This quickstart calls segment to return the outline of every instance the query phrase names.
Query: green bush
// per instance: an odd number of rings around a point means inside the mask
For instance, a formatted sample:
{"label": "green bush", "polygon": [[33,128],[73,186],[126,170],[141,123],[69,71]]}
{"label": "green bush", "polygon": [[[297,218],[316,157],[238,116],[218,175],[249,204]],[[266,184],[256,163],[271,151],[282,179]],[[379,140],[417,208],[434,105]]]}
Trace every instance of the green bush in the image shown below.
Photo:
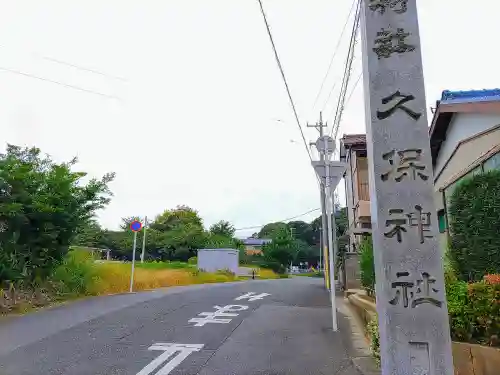
{"label": "green bush", "polygon": [[498,232],[500,227],[500,171],[492,171],[477,175],[463,181],[455,189],[451,197],[449,210],[450,216],[451,249],[450,256],[458,277],[465,281],[474,280],[481,280],[485,274],[493,274],[500,273],[500,236]]}
{"label": "green bush", "polygon": [[366,236],[362,241],[360,245],[359,264],[360,262],[360,273],[361,283],[370,296],[375,292],[375,270],[374,266],[373,245],[371,236]]}
{"label": "green bush", "polygon": [[265,260],[258,263],[259,267],[266,269],[269,269],[278,274],[285,274],[287,270],[286,271],[286,267],[285,267],[277,261],[276,261]]}
{"label": "green bush", "polygon": [[136,266],[140,268],[149,269],[181,269],[190,268],[193,266],[185,262],[175,261],[151,261],[153,262],[137,263],[136,262]]}
{"label": "green bush", "polygon": [[370,321],[367,326],[367,332],[370,337],[370,348],[372,355],[375,359],[376,363],[380,366],[380,339],[378,323],[378,317],[375,315]]}
{"label": "green bush", "polygon": [[192,257],[188,259],[188,264],[191,265],[197,265],[197,257],[195,256],[196,257]]}
{"label": "green bush", "polygon": [[500,284],[491,284],[483,281],[475,283],[467,283],[463,281],[459,281],[445,285],[446,286],[451,335],[453,340],[497,346],[500,333]]}
{"label": "green bush", "polygon": [[98,279],[98,276],[95,262],[90,252],[81,250],[73,250],[66,255],[61,265],[58,266],[54,271],[50,281],[51,281],[57,294],[60,296],[65,295],[73,296],[88,295],[92,293],[92,288]]}

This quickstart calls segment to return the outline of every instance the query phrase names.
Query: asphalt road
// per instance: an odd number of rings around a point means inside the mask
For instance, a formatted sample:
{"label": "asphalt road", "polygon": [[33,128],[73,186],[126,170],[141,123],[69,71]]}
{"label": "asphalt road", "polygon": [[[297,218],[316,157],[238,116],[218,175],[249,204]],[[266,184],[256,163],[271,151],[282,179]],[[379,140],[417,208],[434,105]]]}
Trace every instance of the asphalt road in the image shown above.
{"label": "asphalt road", "polygon": [[[339,332],[332,332],[328,293],[324,290],[321,279],[298,277],[290,279],[184,287],[152,292],[93,298],[16,318],[0,321],[0,375],[43,375],[47,374],[84,375],[264,375],[358,375],[349,358],[346,337]],[[225,323],[188,322],[203,312],[211,313],[217,310],[223,313],[211,319],[225,319]],[[248,296],[240,300],[234,299],[253,291],[253,296],[268,293],[253,300]],[[344,318],[340,315],[341,332],[346,332]]]}

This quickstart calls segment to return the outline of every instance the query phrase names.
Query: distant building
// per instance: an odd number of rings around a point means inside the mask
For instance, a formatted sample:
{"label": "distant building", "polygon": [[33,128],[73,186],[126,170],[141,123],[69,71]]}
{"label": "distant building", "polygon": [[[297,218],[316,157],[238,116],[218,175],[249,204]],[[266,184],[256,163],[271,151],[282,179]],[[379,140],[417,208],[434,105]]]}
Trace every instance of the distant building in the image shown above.
{"label": "distant building", "polygon": [[271,242],[273,242],[269,239],[248,238],[242,240],[244,245],[246,255],[254,255],[261,254],[262,252],[262,247],[266,244]]}

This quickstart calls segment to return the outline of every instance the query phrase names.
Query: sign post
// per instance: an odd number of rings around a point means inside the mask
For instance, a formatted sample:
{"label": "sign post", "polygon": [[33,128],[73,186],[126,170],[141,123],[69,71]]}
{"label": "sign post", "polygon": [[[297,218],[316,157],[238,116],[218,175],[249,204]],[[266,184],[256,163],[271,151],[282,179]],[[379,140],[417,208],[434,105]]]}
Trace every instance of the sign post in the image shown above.
{"label": "sign post", "polygon": [[134,233],[133,247],[132,260],[131,276],[130,283],[130,293],[134,292],[133,291],[134,274],[135,270],[135,260],[136,252],[137,234],[142,228],[142,224],[140,221],[136,220],[130,224],[130,228]]}
{"label": "sign post", "polygon": [[363,0],[361,4],[361,20],[363,55],[363,68],[372,226],[376,280],[376,300],[380,332],[382,375],[450,375],[454,374],[441,250],[439,246],[437,220],[434,199],[433,173],[429,140],[416,0]]}

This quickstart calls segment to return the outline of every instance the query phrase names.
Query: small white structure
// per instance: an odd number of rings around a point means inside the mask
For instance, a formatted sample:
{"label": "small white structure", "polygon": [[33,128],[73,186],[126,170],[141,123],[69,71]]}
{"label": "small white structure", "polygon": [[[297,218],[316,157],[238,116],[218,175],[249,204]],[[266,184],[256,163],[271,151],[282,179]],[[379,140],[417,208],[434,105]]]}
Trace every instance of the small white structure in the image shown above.
{"label": "small white structure", "polygon": [[239,267],[239,250],[231,249],[199,249],[197,257],[197,263],[198,269],[207,272],[215,272],[219,270],[228,270],[236,274],[238,273]]}

